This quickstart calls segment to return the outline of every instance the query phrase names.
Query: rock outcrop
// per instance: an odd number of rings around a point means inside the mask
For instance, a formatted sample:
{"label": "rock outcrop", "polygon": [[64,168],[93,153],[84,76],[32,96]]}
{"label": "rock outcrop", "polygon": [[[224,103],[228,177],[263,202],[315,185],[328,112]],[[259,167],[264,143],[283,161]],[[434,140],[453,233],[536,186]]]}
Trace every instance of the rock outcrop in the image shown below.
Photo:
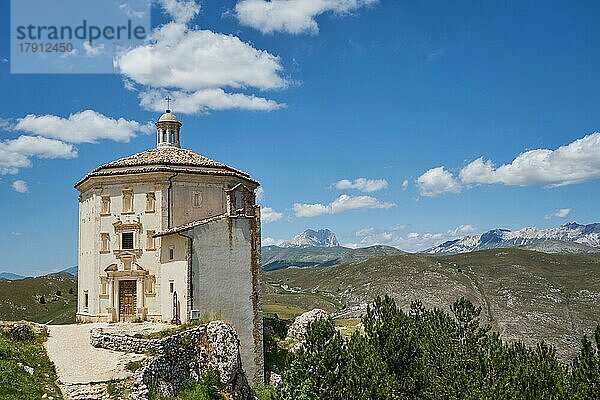
{"label": "rock outcrop", "polygon": [[93,346],[118,351],[142,353],[147,356],[141,363],[140,368],[134,372],[131,399],[146,400],[151,389],[165,396],[175,396],[184,379],[189,378],[197,380],[211,370],[218,374],[222,390],[231,400],[247,400],[252,398],[250,388],[241,364],[239,339],[234,329],[229,325],[221,321],[215,321],[208,324],[189,329],[160,339],[148,339],[107,333],[100,329],[93,330],[90,339]]}
{"label": "rock outcrop", "polygon": [[326,319],[330,316],[327,312],[321,309],[314,309],[304,313],[297,317],[289,328],[287,334],[287,338],[295,340],[303,340],[309,323],[319,319]]}

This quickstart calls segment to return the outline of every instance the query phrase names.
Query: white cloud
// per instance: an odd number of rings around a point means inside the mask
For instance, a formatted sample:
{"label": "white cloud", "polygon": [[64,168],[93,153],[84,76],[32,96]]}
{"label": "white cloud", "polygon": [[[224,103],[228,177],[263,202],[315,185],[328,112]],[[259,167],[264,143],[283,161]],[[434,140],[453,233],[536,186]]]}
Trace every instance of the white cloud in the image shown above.
{"label": "white cloud", "polygon": [[264,237],[266,238],[262,238],[261,245],[264,246],[269,246],[273,245],[278,246],[285,241],[282,239],[276,239],[269,237]]}
{"label": "white cloud", "polygon": [[17,180],[12,183],[12,187],[16,192],[21,193],[27,193],[28,191],[28,187],[26,182],[22,180]]}
{"label": "white cloud", "polygon": [[86,110],[71,115],[67,118],[64,118],[52,115],[28,115],[18,121],[14,128],[16,130],[27,132],[46,137],[58,139],[71,143],[95,143],[101,139],[107,139],[122,142],[127,142],[138,133],[148,133],[154,131],[150,125],[143,125],[133,120],[129,121],[123,118],[115,119],[105,116],[93,110]]}
{"label": "white cloud", "polygon": [[402,190],[405,191],[406,191],[409,185],[409,181],[408,180],[404,180],[402,183]]}
{"label": "white cloud", "polygon": [[95,47],[91,45],[90,45],[88,41],[84,41],[86,42],[83,42],[83,47],[87,57],[94,57],[99,55],[104,52],[105,46],[104,44],[100,44]]}
{"label": "white cloud", "polygon": [[262,186],[259,186],[255,191],[255,196],[257,201],[263,201],[265,198],[265,194],[264,190]]}
{"label": "white cloud", "polygon": [[345,194],[340,196],[328,205],[318,204],[312,204],[294,203],[293,208],[294,212],[297,217],[314,217],[326,214],[335,214],[351,210],[368,209],[387,209],[397,206],[393,203],[383,202],[371,196],[350,196]]}
{"label": "white cloud", "polygon": [[193,0],[189,1],[179,0],[158,0],[163,8],[175,21],[183,23],[187,23],[197,15],[199,14],[200,10],[200,6],[197,2]]}
{"label": "white cloud", "polygon": [[389,229],[380,230],[372,228],[365,228],[355,232],[355,236],[358,240],[358,243],[353,243],[354,247],[365,247],[375,245],[384,245],[396,247],[403,250],[412,252],[424,250],[446,241],[464,237],[468,235],[472,235],[478,231],[473,225],[465,224],[443,232],[415,232],[413,231],[405,233],[402,229],[397,229],[393,227]]}
{"label": "white cloud", "polygon": [[553,217],[561,218],[565,218],[570,214],[571,210],[571,208],[561,208],[563,209],[558,209],[554,211],[551,215],[546,215],[545,218],[547,220],[552,218]]}
{"label": "white cloud", "polygon": [[315,17],[326,12],[332,12],[339,15],[348,14],[364,6],[375,4],[378,0],[251,0],[241,0],[236,5],[236,15],[241,24],[255,28],[263,33],[284,32],[295,34],[305,32],[316,34],[319,30]]}
{"label": "white cloud", "polygon": [[140,105],[145,109],[160,112],[164,111],[164,99],[168,95],[172,98],[177,107],[177,111],[186,114],[192,114],[206,112],[210,110],[219,110],[238,109],[260,111],[271,111],[279,109],[285,106],[274,101],[252,95],[247,95],[240,93],[228,93],[218,87],[217,89],[206,89],[193,92],[175,91],[167,91],[163,89],[152,89],[146,90],[140,93]]}
{"label": "white cloud", "polygon": [[353,181],[351,181],[346,179],[338,181],[334,185],[336,189],[340,190],[344,190],[355,189],[360,191],[369,193],[377,191],[384,189],[388,187],[388,182],[384,179],[373,179],[359,178]]}
{"label": "white cloud", "polygon": [[433,197],[446,193],[459,193],[461,190],[461,186],[454,176],[443,167],[438,167],[429,170],[422,175],[416,180],[416,184],[419,190],[420,196]]}
{"label": "white cloud", "polygon": [[491,184],[501,184],[519,186],[534,186],[539,185],[549,187],[555,187],[600,179],[600,132],[595,132],[555,150],[543,149],[530,150],[519,155],[510,163],[496,167],[492,161],[479,158],[470,163],[461,170],[459,177],[466,185]]}
{"label": "white cloud", "polygon": [[30,159],[32,157],[47,159],[55,159],[59,158],[68,159],[74,158],[78,155],[77,150],[73,145],[65,143],[61,141],[42,137],[25,136],[21,136],[15,139],[2,141],[0,143],[0,175],[9,174],[16,174],[20,168],[30,167],[32,163]]}
{"label": "white cloud", "polygon": [[[238,109],[269,111],[285,106],[272,100],[238,92],[251,89],[266,90],[282,89],[288,87],[288,81],[282,76],[283,68],[279,58],[266,51],[257,49],[235,36],[216,33],[209,30],[195,30],[180,22],[172,22],[155,29],[150,42],[121,54],[115,61],[116,68],[129,80],[128,86],[132,88],[131,81],[145,86],[140,98],[142,107],[155,111],[162,110],[164,103],[163,98],[167,91],[174,99],[173,109],[178,112],[193,113],[215,110]],[[228,93],[228,89],[237,89],[238,93]]]}
{"label": "white cloud", "polygon": [[265,223],[269,223],[278,221],[282,219],[283,217],[283,213],[278,212],[273,209],[269,207],[265,207],[261,208],[261,221]]}

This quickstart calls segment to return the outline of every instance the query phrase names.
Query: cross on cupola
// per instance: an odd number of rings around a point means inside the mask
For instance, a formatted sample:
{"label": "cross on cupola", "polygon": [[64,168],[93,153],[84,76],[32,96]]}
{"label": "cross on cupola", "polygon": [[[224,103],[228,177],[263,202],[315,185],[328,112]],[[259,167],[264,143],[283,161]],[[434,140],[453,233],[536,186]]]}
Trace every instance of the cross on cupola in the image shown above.
{"label": "cross on cupola", "polygon": [[178,121],[177,117],[171,112],[170,107],[171,98],[168,95],[165,99],[167,102],[167,107],[166,111],[159,119],[156,123],[157,131],[157,147],[181,147],[180,142],[180,128],[182,124]]}

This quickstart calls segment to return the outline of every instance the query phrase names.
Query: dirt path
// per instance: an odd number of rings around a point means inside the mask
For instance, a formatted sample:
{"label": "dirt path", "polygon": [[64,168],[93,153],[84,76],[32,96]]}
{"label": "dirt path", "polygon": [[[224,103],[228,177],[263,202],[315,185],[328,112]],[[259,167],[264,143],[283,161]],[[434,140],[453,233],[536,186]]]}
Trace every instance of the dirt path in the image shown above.
{"label": "dirt path", "polygon": [[128,354],[95,348],[90,344],[90,330],[99,327],[107,327],[109,324],[74,324],[72,325],[48,325],[49,336],[45,345],[49,358],[54,362],[60,382],[66,385],[109,381],[115,379],[123,379],[132,375],[125,368],[127,362],[140,359],[141,355]]}

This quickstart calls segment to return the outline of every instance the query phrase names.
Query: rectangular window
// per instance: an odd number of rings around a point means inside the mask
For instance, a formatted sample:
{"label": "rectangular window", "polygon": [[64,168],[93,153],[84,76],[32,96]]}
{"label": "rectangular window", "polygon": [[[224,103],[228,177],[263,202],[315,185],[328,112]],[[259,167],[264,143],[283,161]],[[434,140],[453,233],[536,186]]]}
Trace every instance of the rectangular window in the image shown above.
{"label": "rectangular window", "polygon": [[155,210],[155,202],[156,204],[155,197],[155,193],[151,192],[146,194],[146,210],[144,210],[148,213],[154,212]]}
{"label": "rectangular window", "polygon": [[110,215],[111,210],[110,209],[111,201],[109,196],[102,196],[101,205],[101,214],[104,215]]}
{"label": "rectangular window", "polygon": [[100,251],[103,252],[109,252],[110,250],[110,237],[109,233],[101,233],[101,247]]}
{"label": "rectangular window", "polygon": [[87,309],[89,308],[89,294],[87,290],[85,291],[84,292],[84,308]]}
{"label": "rectangular window", "polygon": [[122,235],[122,249],[134,249],[134,233],[132,232],[123,232]]}
{"label": "rectangular window", "polygon": [[174,246],[170,246],[169,249],[169,260],[173,260],[174,258],[174,253],[175,249]]}
{"label": "rectangular window", "polygon": [[193,208],[194,207],[201,207],[203,198],[202,197],[202,192],[193,192],[192,199]]}
{"label": "rectangular window", "polygon": [[147,238],[146,249],[149,250],[155,250],[155,238],[152,236],[156,233],[155,232],[154,230],[148,230],[147,233]]}
{"label": "rectangular window", "polygon": [[152,277],[145,279],[145,293],[150,294],[154,294],[154,280]]}
{"label": "rectangular window", "polygon": [[123,191],[123,213],[129,213],[133,212],[133,191],[130,189]]}
{"label": "rectangular window", "polygon": [[174,293],[174,281],[170,281],[169,284],[169,291],[171,294]]}

